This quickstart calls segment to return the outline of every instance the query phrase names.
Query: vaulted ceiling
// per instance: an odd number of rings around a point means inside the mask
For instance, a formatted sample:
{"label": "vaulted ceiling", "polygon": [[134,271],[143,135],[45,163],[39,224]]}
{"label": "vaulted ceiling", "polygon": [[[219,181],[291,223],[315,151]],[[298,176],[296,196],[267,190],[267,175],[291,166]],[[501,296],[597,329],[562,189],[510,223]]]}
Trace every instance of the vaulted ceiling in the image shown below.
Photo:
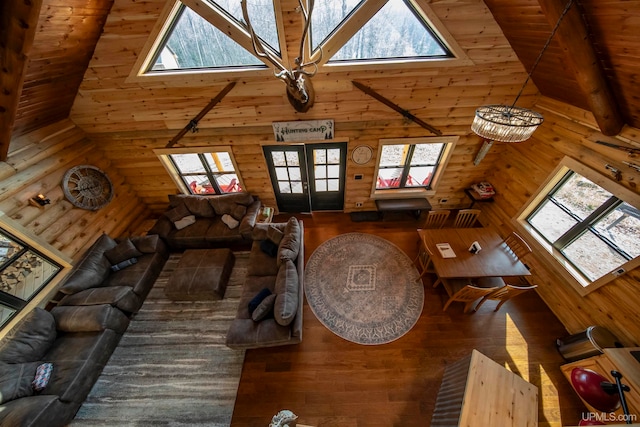
{"label": "vaulted ceiling", "polygon": [[[12,133],[3,132],[4,138],[9,134],[15,137],[69,116],[75,98],[86,71],[108,15],[115,0],[17,0],[0,5],[0,56],[3,66],[0,82],[3,91],[0,100],[0,112],[3,126],[12,125]],[[640,98],[637,94],[640,47],[640,1],[596,0],[576,0],[572,6],[583,21],[587,36],[586,42],[591,45],[606,85],[610,90],[621,121],[640,129]],[[484,0],[526,70],[530,70],[551,32],[559,10],[565,7],[565,0]],[[578,79],[583,78],[569,65],[585,59],[583,49],[562,44],[556,36],[543,56],[532,78],[542,95],[588,110],[594,108]],[[457,18],[455,4],[448,10],[451,20],[461,26],[465,26],[465,16]],[[158,8],[157,3],[150,4],[137,1],[137,12],[144,15],[146,7]],[[446,4],[445,0],[430,0],[427,4]],[[7,141],[0,141],[6,154]],[[556,11],[548,10],[551,3]],[[482,0],[468,0],[474,4]],[[33,36],[33,44],[28,43]]]}

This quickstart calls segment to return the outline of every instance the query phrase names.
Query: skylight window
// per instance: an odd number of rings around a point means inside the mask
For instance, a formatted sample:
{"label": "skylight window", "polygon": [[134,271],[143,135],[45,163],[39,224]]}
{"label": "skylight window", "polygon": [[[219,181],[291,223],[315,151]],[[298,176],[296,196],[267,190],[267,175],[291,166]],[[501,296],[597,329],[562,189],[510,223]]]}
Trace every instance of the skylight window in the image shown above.
{"label": "skylight window", "polygon": [[370,20],[333,56],[329,62],[338,61],[373,60],[392,60],[402,58],[408,59],[445,58],[453,56],[431,30],[427,24],[408,1],[398,0],[389,0],[385,6]]}
{"label": "skylight window", "polygon": [[366,1],[363,0],[344,0],[339,2],[335,1],[320,1],[315,3],[311,21],[311,44],[313,50],[317,49],[320,44],[341,25],[350,14],[359,6]]}

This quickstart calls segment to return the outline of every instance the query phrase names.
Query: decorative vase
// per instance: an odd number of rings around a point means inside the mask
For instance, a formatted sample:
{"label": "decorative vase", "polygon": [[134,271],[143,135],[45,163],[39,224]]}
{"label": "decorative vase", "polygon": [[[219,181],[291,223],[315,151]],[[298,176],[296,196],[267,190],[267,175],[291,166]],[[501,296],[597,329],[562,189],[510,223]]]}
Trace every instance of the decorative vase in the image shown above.
{"label": "decorative vase", "polygon": [[592,370],[584,368],[578,367],[572,370],[571,375],[571,384],[581,398],[595,409],[605,412],[614,412],[620,405],[620,400],[617,394],[610,395],[603,390],[601,386],[601,382],[609,382],[609,380],[600,374]]}

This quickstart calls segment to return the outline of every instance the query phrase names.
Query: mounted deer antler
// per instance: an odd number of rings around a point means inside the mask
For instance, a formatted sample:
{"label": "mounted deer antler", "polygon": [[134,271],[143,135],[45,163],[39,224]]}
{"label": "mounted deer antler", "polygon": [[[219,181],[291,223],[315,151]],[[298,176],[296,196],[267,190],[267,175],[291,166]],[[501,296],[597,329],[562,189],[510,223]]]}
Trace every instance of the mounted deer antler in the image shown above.
{"label": "mounted deer antler", "polygon": [[[301,39],[299,55],[295,60],[296,66],[288,69],[274,53],[263,45],[259,38],[256,34],[250,22],[247,9],[246,0],[241,0],[241,5],[244,19],[246,23],[246,28],[250,35],[255,53],[261,58],[263,58],[270,62],[275,68],[274,73],[275,76],[285,82],[287,90],[287,96],[290,103],[296,111],[303,113],[308,111],[312,106],[314,102],[315,95],[311,80],[318,70],[317,64],[322,58],[322,50],[319,57],[316,61],[304,62],[304,48],[311,21],[311,14],[313,10],[315,0],[309,0],[309,8],[305,8],[303,0],[299,0],[300,8],[304,18],[304,25]],[[312,71],[305,71],[306,67],[313,67]]]}

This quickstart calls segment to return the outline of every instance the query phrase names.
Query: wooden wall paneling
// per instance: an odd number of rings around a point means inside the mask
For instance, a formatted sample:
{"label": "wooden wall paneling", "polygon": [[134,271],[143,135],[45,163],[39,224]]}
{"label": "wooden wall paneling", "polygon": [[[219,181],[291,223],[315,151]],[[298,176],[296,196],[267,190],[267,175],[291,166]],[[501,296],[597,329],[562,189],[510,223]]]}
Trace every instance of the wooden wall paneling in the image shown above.
{"label": "wooden wall paneling", "polygon": [[[605,163],[621,162],[627,156],[626,152],[595,145],[590,139],[606,137],[593,130],[588,114],[578,113],[575,119],[571,119],[572,108],[560,108],[557,114],[552,112],[552,107],[563,106],[544,98],[540,102],[550,108],[545,112],[546,120],[531,140],[520,144],[511,144],[504,152],[489,180],[496,183],[497,193],[494,203],[481,205],[483,216],[505,235],[514,230],[512,219],[528,200],[526,196],[536,190],[553,170],[563,156],[568,155],[601,173],[607,175],[603,167]],[[635,291],[640,273],[637,268],[612,282],[582,297],[556,273],[557,266],[534,254],[529,262],[532,266],[532,281],[539,285],[537,292],[560,319],[570,333],[580,332],[590,325],[599,325],[608,328],[626,345],[636,345],[640,340],[640,325],[637,309],[640,299]],[[638,173],[626,169],[620,184],[637,193]],[[627,131],[632,135],[637,135],[637,129]]]}

